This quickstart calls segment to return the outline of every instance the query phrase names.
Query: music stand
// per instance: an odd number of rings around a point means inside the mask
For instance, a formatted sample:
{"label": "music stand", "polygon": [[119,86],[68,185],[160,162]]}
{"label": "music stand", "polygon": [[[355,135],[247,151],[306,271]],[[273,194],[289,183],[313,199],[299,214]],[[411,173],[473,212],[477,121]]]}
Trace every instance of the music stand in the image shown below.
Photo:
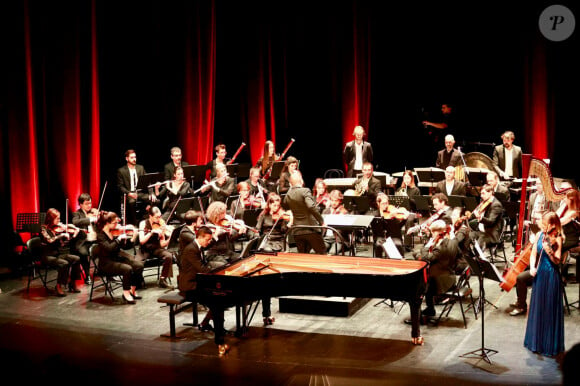
{"label": "music stand", "polygon": [[158,182],[162,182],[165,180],[165,176],[163,172],[160,172],[156,173],[147,173],[139,177],[138,176],[138,181],[136,189],[138,191],[148,192],[149,186]]}
{"label": "music stand", "polygon": [[246,225],[255,228],[257,224],[259,214],[263,211],[259,208],[257,209],[245,209],[243,213],[242,219]]}
{"label": "music stand", "polygon": [[194,205],[194,204],[197,200],[197,198],[193,197],[189,197],[187,198],[182,198],[177,204],[176,208],[175,208],[173,216],[179,218],[181,223],[182,221],[183,223],[184,214],[189,210],[193,209]]}
{"label": "music stand", "polygon": [[207,165],[189,165],[183,167],[184,173],[184,178],[192,180],[192,189],[195,184],[202,184],[206,178]]}
{"label": "music stand", "polygon": [[445,179],[445,171],[442,169],[434,167],[429,167],[425,168],[416,168],[413,170],[417,173],[418,187],[436,187],[438,182]]}
{"label": "music stand", "polygon": [[470,196],[465,196],[464,199],[464,205],[466,210],[473,212],[473,211],[478,205],[478,201],[477,203],[476,197]]}
{"label": "music stand", "polygon": [[464,208],[465,206],[465,196],[455,195],[449,195],[448,198],[448,202],[450,207],[454,208],[455,207],[460,207]]}
{"label": "music stand", "polygon": [[238,168],[239,164],[235,163],[233,164],[227,164],[226,167],[227,172],[229,176],[235,179],[237,179],[238,173]]}
{"label": "music stand", "polygon": [[[198,211],[205,213],[205,207],[206,209],[209,203],[209,196],[198,196],[194,198],[192,206],[192,209]],[[201,205],[202,206],[204,207],[202,209]]]}
{"label": "music stand", "polygon": [[272,167],[272,171],[269,178],[270,180],[275,179],[275,180],[279,179],[280,175],[285,163],[285,161],[278,161],[274,162]]}
{"label": "music stand", "polygon": [[431,196],[427,195],[418,195],[413,197],[417,211],[426,212],[430,212],[432,208],[432,205]]}
{"label": "music stand", "polygon": [[388,195],[389,200],[390,201],[388,202],[397,207],[401,207],[406,209],[409,210],[411,209],[410,200],[408,196],[406,196]]}
{"label": "music stand", "polygon": [[467,172],[467,174],[469,183],[473,186],[482,186],[486,184],[487,182],[487,174],[490,170],[482,168],[467,167],[468,174]]}
{"label": "music stand", "polygon": [[468,357],[473,356],[478,357],[486,361],[491,365],[492,363],[489,356],[499,352],[496,350],[485,348],[484,342],[485,332],[484,328],[485,322],[484,306],[487,301],[485,298],[484,281],[484,277],[495,281],[502,282],[503,280],[496,267],[488,260],[483,257],[483,252],[477,243],[474,243],[480,258],[473,257],[468,253],[464,256],[473,274],[477,275],[479,282],[479,297],[478,304],[480,309],[482,326],[481,331],[481,348],[469,352],[459,356],[462,357]]}
{"label": "music stand", "polygon": [[252,166],[251,164],[247,163],[239,163],[237,167],[236,173],[238,173],[236,175],[238,179],[245,180],[249,178],[250,170]]}
{"label": "music stand", "polygon": [[41,231],[41,225],[44,223],[46,214],[45,212],[41,212],[37,213],[18,213],[16,221],[16,230],[18,233],[22,233],[39,234]]}
{"label": "music stand", "polygon": [[368,212],[370,208],[369,198],[366,196],[343,196],[343,204],[346,209],[350,212],[355,214],[364,213]]}

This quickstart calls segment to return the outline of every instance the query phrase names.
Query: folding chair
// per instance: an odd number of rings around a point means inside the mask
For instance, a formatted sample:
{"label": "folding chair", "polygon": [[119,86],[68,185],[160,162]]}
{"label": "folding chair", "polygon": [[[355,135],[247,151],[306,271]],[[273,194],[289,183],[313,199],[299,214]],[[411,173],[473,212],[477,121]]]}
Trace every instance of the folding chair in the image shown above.
{"label": "folding chair", "polygon": [[27,241],[26,245],[26,249],[24,253],[28,257],[27,267],[28,275],[27,292],[29,292],[31,282],[37,279],[41,280],[44,287],[48,292],[48,283],[55,282],[58,278],[48,279],[48,274],[50,270],[56,270],[56,268],[44,263],[42,259],[44,251],[44,247],[42,240],[39,236],[34,236]]}
{"label": "folding chair", "polygon": [[460,274],[456,283],[452,288],[445,293],[441,295],[439,303],[444,305],[444,306],[440,313],[438,318],[435,323],[437,325],[440,321],[442,317],[448,317],[451,310],[456,303],[459,303],[460,309],[464,324],[464,328],[467,328],[467,324],[465,315],[465,311],[463,307],[463,299],[468,298],[470,304],[467,309],[472,308],[474,313],[475,319],[477,319],[477,314],[475,308],[475,303],[472,294],[472,290],[470,286],[469,281],[471,275],[470,271],[470,267],[466,267],[461,274]]}
{"label": "folding chair", "polygon": [[[89,299],[89,301],[92,301],[93,294],[94,290],[103,287],[105,291],[105,295],[108,294],[114,302],[113,292],[117,289],[122,287],[122,281],[118,275],[111,275],[101,272],[98,267],[99,251],[100,247],[97,243],[90,246],[89,252],[90,260],[93,266],[93,279],[91,285],[91,289]],[[97,278],[100,278],[100,283],[97,284]]]}

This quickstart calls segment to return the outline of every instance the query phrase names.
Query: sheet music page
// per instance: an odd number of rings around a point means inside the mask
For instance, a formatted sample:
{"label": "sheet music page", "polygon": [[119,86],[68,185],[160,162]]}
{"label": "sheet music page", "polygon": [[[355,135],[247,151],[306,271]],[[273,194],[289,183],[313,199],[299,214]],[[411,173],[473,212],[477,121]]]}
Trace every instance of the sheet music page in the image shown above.
{"label": "sheet music page", "polygon": [[402,257],[403,258],[398,249],[394,243],[391,237],[388,237],[384,243],[383,246],[387,255],[390,259],[395,259],[402,260]]}

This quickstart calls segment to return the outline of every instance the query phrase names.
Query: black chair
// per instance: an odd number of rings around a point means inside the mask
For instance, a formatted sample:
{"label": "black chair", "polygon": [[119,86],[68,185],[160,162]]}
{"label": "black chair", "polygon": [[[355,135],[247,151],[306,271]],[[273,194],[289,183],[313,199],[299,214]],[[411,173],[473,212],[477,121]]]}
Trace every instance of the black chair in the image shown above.
{"label": "black chair", "polygon": [[[109,295],[114,302],[114,297],[113,292],[117,289],[122,287],[122,282],[121,278],[117,275],[111,275],[101,272],[98,266],[99,252],[100,246],[97,244],[92,244],[89,249],[89,255],[91,263],[93,267],[93,275],[91,284],[91,288],[89,297],[89,301],[92,301],[93,295],[94,290],[103,287],[105,291],[105,295]],[[99,278],[101,282],[97,283],[97,278]]]}
{"label": "black chair", "polygon": [[[507,221],[503,216],[501,220],[501,230],[499,240],[497,243],[486,243],[486,247],[489,251],[489,256],[488,258],[494,265],[500,257],[506,268],[508,263],[507,258],[505,251],[506,233]],[[502,256],[498,256],[500,252]]]}
{"label": "black chair", "polygon": [[57,278],[49,279],[48,277],[49,271],[57,269],[55,267],[45,264],[42,259],[44,251],[44,247],[42,240],[39,236],[35,236],[26,241],[26,248],[23,253],[27,260],[26,264],[28,273],[27,293],[29,290],[31,282],[37,279],[40,279],[45,289],[49,291],[48,284],[57,280]]}
{"label": "black chair", "polygon": [[344,178],[344,174],[343,170],[339,169],[329,169],[324,172],[323,177],[324,179],[329,178]]}
{"label": "black chair", "polygon": [[[437,325],[443,317],[447,318],[451,310],[456,303],[459,303],[462,317],[464,324],[464,328],[467,328],[465,313],[469,308],[473,309],[475,319],[477,319],[477,315],[475,307],[475,303],[472,294],[472,289],[470,286],[469,280],[471,275],[470,267],[466,267],[459,276],[455,285],[445,293],[439,296],[439,303],[444,305],[435,324]],[[464,309],[463,304],[463,299],[469,299],[469,305],[467,309]]]}

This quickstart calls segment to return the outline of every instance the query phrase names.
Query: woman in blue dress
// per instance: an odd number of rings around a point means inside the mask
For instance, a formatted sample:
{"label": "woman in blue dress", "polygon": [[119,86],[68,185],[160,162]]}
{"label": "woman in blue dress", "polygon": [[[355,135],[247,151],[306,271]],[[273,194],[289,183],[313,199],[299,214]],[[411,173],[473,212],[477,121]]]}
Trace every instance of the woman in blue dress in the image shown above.
{"label": "woman in blue dress", "polygon": [[536,248],[533,248],[530,257],[530,273],[534,278],[525,337],[524,346],[533,352],[549,356],[555,356],[564,351],[564,327],[563,298],[559,266],[563,241],[561,224],[556,212],[546,212],[542,219],[542,232],[538,232],[535,238]]}

